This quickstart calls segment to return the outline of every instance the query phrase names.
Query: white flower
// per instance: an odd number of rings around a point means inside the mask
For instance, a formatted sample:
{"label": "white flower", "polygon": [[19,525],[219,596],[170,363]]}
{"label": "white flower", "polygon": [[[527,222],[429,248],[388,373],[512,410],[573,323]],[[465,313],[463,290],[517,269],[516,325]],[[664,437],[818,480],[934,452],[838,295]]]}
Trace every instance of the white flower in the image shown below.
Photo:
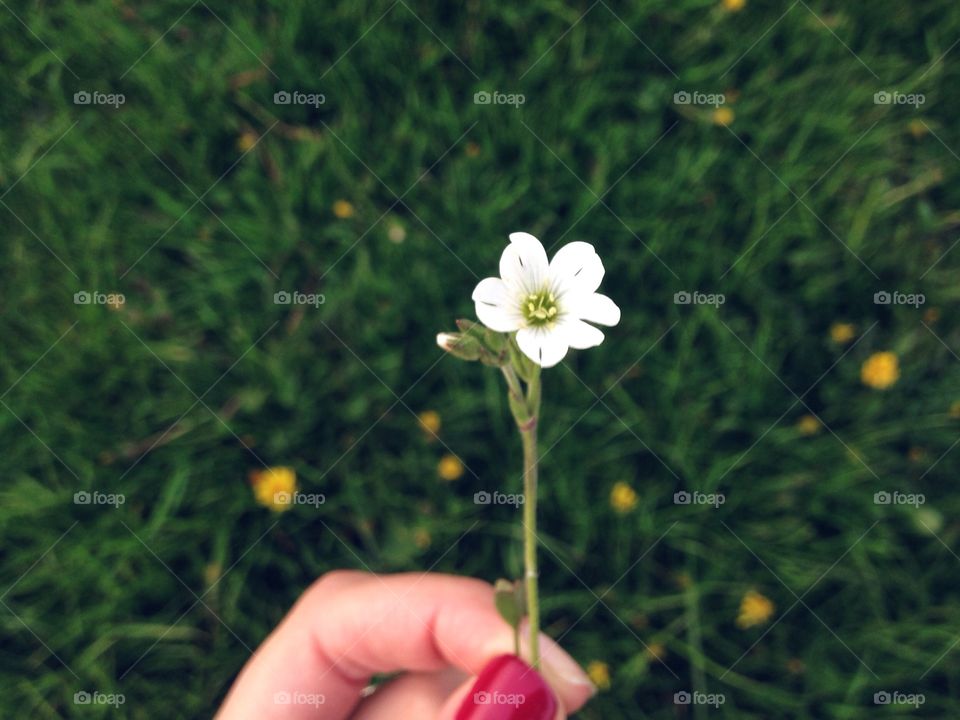
{"label": "white flower", "polygon": [[472,295],[477,316],[485,326],[499,332],[516,332],[517,344],[524,354],[542,367],[552,367],[562,360],[569,348],[584,349],[598,345],[604,340],[604,333],[587,322],[611,326],[619,323],[621,312],[611,299],[596,292],[604,274],[604,268],[592,245],[584,242],[572,242],[561,248],[549,263],[544,248],[537,238],[527,233],[517,232],[510,235],[510,243],[500,258],[500,278],[486,278],[477,285]]}

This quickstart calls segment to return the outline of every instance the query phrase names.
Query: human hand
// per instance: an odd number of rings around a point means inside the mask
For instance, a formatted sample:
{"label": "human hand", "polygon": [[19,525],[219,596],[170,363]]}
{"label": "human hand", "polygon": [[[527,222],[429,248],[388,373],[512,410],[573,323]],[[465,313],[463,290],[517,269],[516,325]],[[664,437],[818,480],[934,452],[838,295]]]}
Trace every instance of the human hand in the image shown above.
{"label": "human hand", "polygon": [[[415,573],[382,576],[355,571],[335,571],[324,576],[310,587],[243,668],[218,713],[217,720],[299,720],[309,718],[367,720],[493,720],[560,720],[579,709],[596,690],[580,666],[554,642],[540,635],[541,673],[534,671],[513,655],[513,632],[495,609],[492,585],[475,579],[441,574]],[[404,673],[368,694],[364,692],[373,674]]]}

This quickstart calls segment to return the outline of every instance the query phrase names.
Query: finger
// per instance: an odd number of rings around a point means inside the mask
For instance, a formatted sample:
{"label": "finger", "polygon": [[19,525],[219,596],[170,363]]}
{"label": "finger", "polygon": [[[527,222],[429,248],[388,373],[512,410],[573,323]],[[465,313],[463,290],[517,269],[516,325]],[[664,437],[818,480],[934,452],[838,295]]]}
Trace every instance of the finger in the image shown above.
{"label": "finger", "polygon": [[462,684],[448,699],[436,717],[440,720],[564,720],[567,716],[563,703],[556,700],[553,692],[540,675],[518,657],[506,655],[494,659],[477,678],[473,678]]}
{"label": "finger", "polygon": [[[495,610],[492,586],[477,579],[436,574],[408,574],[381,576],[351,571],[338,571],[322,577],[303,596],[243,669],[220,711],[219,720],[239,720],[243,718],[273,718],[296,719],[322,716],[329,719],[346,718],[360,698],[360,692],[373,674],[408,670],[431,673],[453,665],[469,675],[478,675],[489,660],[512,650],[512,632]],[[592,685],[570,656],[543,636],[544,670],[567,709],[577,709],[592,694]],[[322,706],[310,701],[323,697]]]}
{"label": "finger", "polygon": [[421,718],[425,720],[433,720],[458,686],[464,683],[465,676],[461,671],[450,668],[436,673],[411,673],[405,674],[379,688],[371,697],[363,701],[355,713],[351,716],[351,720],[395,720],[399,717]]}

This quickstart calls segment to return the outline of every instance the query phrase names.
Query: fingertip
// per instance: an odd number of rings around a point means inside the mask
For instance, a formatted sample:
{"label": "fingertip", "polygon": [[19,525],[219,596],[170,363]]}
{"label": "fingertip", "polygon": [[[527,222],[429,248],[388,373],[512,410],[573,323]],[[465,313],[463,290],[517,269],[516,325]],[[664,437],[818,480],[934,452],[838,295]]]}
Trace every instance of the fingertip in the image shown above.
{"label": "fingertip", "polygon": [[[567,653],[558,643],[544,633],[540,633],[539,638],[540,672],[554,690],[567,712],[572,713],[577,711],[596,694],[597,689],[589,677],[572,656]],[[529,631],[526,617],[520,624],[521,653],[525,659],[529,659]]]}
{"label": "fingertip", "polygon": [[567,711],[571,713],[578,711],[596,694],[597,688],[577,662],[553,640],[541,634],[541,671],[558,695]]}

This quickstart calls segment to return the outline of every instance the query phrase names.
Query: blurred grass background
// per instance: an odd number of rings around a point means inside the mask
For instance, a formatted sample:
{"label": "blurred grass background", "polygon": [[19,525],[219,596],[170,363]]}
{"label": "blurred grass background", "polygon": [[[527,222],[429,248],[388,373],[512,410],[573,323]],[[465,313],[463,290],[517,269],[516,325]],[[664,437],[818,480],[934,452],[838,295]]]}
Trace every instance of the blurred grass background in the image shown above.
{"label": "blurred grass background", "polygon": [[[5,0],[0,15],[5,86],[0,111],[0,215],[3,219],[0,451],[4,457],[0,690],[5,705],[31,717],[209,717],[248,655],[313,579],[332,568],[428,569],[493,579],[521,573],[517,514],[472,503],[477,490],[519,491],[521,456],[498,375],[441,355],[433,336],[473,313],[470,292],[479,278],[494,274],[508,232],[527,229],[552,250],[576,238],[594,243],[608,270],[602,287],[624,310],[601,349],[575,354],[545,376],[542,434],[542,589],[546,629],[583,663],[606,662],[612,683],[581,713],[583,718],[842,718],[958,715],[960,497],[956,491],[960,332],[957,321],[958,133],[960,8],[955,3],[715,2],[705,0],[447,5],[436,3],[91,2],[54,4]],[[292,465],[304,492],[323,492],[327,503],[277,515],[255,504],[246,476],[266,465]],[[886,391],[863,385],[860,366],[877,351],[896,352],[902,376]],[[751,589],[772,600],[776,612],[752,628],[735,625],[741,598]],[[673,102],[679,92],[725,93],[728,112]],[[75,691],[123,692],[120,709],[74,705]],[[875,691],[924,692],[921,708],[873,705]],[[80,489],[126,495],[119,509],[72,503]],[[725,694],[721,709],[673,704],[682,690]],[[680,490],[724,493],[721,508],[673,504]],[[921,307],[874,305],[880,290],[924,293]],[[674,305],[674,292],[724,293],[722,307]],[[318,108],[273,103],[279,90],[324,93]],[[323,293],[319,308],[274,304],[281,290]],[[924,493],[923,507],[876,505],[875,492]],[[522,107],[473,104],[474,92],[523,93]],[[124,94],[120,108],[73,104],[74,92]],[[125,294],[120,307],[74,304],[80,291]],[[875,92],[923,93],[920,106],[875,104]],[[636,507],[611,508],[611,489],[620,481],[637,491]],[[445,453],[463,460],[463,477],[444,482],[436,469]],[[439,440],[423,432],[417,413],[440,413]],[[854,324],[852,340],[831,340],[834,323]]]}

